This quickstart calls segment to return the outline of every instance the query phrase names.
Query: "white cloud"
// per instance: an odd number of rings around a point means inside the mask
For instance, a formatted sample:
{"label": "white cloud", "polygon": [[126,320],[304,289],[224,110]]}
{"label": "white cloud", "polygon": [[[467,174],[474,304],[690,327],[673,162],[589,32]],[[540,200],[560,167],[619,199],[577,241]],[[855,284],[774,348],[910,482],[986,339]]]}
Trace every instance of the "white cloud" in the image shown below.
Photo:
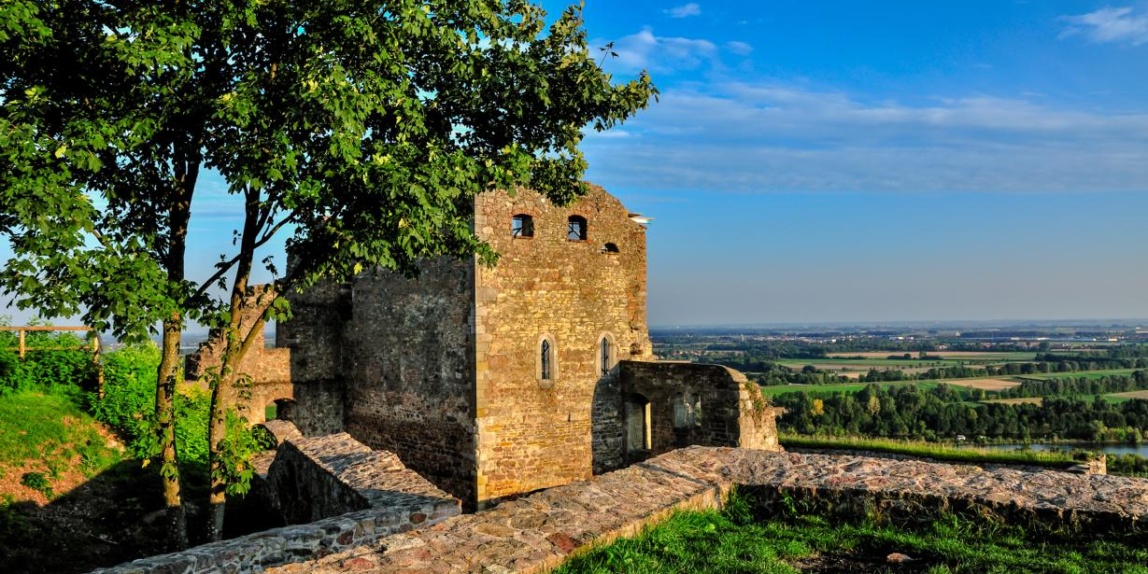
{"label": "white cloud", "polygon": [[694,16],[699,16],[701,13],[701,7],[696,3],[687,3],[687,4],[666,10],[664,12],[674,18],[682,18]]}
{"label": "white cloud", "polygon": [[1069,24],[1061,34],[1061,38],[1082,35],[1092,42],[1099,43],[1117,43],[1138,46],[1148,43],[1148,16],[1141,14],[1135,14],[1132,7],[1106,7],[1090,13],[1074,16],[1066,16],[1061,19]]}
{"label": "white cloud", "polygon": [[814,91],[793,86],[739,82],[708,86],[707,91],[663,90],[661,101],[626,124],[626,129],[636,137],[610,140],[591,135],[585,142],[593,180],[609,185],[650,190],[705,190],[735,192],[818,191],[934,192],[941,191],[1029,192],[1050,191],[1148,191],[1148,114],[1110,114],[1055,108],[1030,100],[981,96],[937,100],[927,105],[908,105],[894,101],[867,102],[843,93]]}
{"label": "white cloud", "polygon": [[680,69],[694,69],[704,62],[714,60],[718,52],[717,47],[709,40],[658,36],[648,27],[635,34],[621,38],[614,43],[614,51],[617,55],[616,61],[623,67],[630,70],[646,69],[665,72]]}
{"label": "white cloud", "polygon": [[738,41],[731,41],[726,43],[726,48],[731,52],[738,55],[744,56],[748,55],[753,51],[753,47],[749,43]]}

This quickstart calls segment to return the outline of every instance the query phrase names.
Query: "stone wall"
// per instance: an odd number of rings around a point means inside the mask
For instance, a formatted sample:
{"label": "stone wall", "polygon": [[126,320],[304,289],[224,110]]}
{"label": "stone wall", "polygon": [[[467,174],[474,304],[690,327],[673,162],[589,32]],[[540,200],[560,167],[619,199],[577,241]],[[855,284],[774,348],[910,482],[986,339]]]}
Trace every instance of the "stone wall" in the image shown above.
{"label": "stone wall", "polygon": [[647,362],[623,361],[620,365],[619,403],[613,411],[623,413],[622,428],[613,430],[612,437],[622,443],[622,458],[607,465],[615,467],[690,445],[717,446],[734,446],[756,449],[779,450],[776,426],[777,409],[768,406],[756,384],[750,383],[742,373],[724,366],[678,362]]}
{"label": "stone wall", "polygon": [[276,347],[290,349],[290,375],[295,401],[286,416],[308,437],[343,431],[345,420],[346,388],[343,367],[344,360],[342,339],[344,323],[350,316],[352,302],[350,285],[330,283],[317,285],[302,293],[294,292],[285,295],[291,306],[291,319],[278,323],[276,330]]}
{"label": "stone wall", "polygon": [[[599,187],[591,186],[587,195],[568,207],[557,207],[535,192],[520,189],[516,194],[490,193],[476,198],[475,231],[501,255],[496,267],[477,267],[475,296],[476,316],[477,497],[478,503],[590,477],[595,464],[593,450],[594,396],[614,382],[617,360],[652,358],[646,323],[646,251],[644,226],[633,221],[622,204]],[[552,377],[544,381],[540,375],[540,349],[543,339],[553,348]],[[531,217],[534,231],[531,237],[512,236],[512,219],[518,214]],[[585,239],[568,239],[568,227],[571,216],[585,219]],[[602,338],[609,340],[608,374],[603,375],[600,356]]]}
{"label": "stone wall", "polygon": [[345,434],[305,440],[287,423],[275,423],[267,426],[282,441],[261,487],[263,494],[275,500],[274,506],[285,512],[288,522],[307,522],[192,548],[186,551],[147,558],[97,572],[112,574],[174,573],[191,574],[225,573],[234,574],[255,573],[286,564],[318,559],[352,548],[373,547],[384,536],[430,526],[461,513],[460,502],[404,467],[392,453],[373,451]]}
{"label": "stone wall", "polygon": [[347,387],[346,431],[373,448],[393,451],[410,467],[459,498],[472,502],[475,494],[474,383],[475,358],[474,339],[474,262],[470,259],[464,261],[444,259],[424,263],[416,280],[391,273],[363,274],[351,286],[350,316],[341,333],[342,372],[349,383]]}

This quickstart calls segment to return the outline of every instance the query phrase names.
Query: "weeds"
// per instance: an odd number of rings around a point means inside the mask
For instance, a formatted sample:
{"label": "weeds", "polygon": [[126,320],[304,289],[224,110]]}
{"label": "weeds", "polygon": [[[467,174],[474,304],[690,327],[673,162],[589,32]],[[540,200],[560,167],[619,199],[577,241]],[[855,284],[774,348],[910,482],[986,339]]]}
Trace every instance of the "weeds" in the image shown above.
{"label": "weeds", "polygon": [[37,472],[28,472],[23,474],[20,481],[22,485],[37,491],[44,495],[48,499],[54,498],[54,494],[52,486],[48,479],[44,474]]}

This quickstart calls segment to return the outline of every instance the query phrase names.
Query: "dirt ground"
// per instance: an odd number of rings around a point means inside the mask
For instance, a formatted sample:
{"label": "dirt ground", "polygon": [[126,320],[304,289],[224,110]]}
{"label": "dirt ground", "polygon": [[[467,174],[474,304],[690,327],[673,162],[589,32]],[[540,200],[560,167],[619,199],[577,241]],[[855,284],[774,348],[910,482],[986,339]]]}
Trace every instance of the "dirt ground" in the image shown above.
{"label": "dirt ground", "polygon": [[989,391],[998,391],[1015,387],[1020,386],[1019,382],[1007,379],[991,378],[986,378],[982,379],[965,379],[946,381],[951,385],[984,390]]}
{"label": "dirt ground", "polygon": [[1043,401],[1041,397],[1027,397],[1023,398],[996,399],[981,401],[987,403],[1012,404],[1042,404]]}
{"label": "dirt ground", "polygon": [[1141,390],[1139,391],[1124,392],[1118,393],[1113,393],[1111,396],[1126,398],[1131,399],[1148,399],[1148,390]]}

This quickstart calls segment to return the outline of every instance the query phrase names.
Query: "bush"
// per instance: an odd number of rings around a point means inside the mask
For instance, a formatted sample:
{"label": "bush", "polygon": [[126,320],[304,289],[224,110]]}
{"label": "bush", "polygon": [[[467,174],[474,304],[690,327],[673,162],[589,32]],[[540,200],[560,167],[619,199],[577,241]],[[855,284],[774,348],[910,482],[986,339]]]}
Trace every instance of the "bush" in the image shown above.
{"label": "bush", "polygon": [[49,481],[42,473],[34,472],[29,472],[22,475],[20,483],[25,486],[41,493],[46,497],[50,499],[54,497],[54,493],[51,485]]}
{"label": "bush", "polygon": [[122,437],[134,457],[143,459],[153,457],[157,452],[158,446],[154,434],[154,412],[157,370],[160,360],[160,351],[153,342],[125,347],[104,356],[104,399],[96,400],[91,395],[89,409],[96,419],[112,427]]}

